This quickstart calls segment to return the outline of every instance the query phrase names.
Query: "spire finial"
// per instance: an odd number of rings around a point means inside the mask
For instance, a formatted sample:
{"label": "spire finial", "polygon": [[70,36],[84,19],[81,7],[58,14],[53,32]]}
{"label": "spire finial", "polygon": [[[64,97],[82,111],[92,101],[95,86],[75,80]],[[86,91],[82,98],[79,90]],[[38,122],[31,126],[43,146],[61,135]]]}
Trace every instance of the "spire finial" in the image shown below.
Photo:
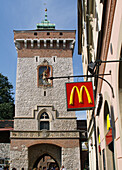
{"label": "spire finial", "polygon": [[55,24],[50,23],[49,19],[48,21],[47,18],[47,8],[45,8],[45,20],[44,20],[40,23],[37,24],[37,29],[55,29]]}
{"label": "spire finial", "polygon": [[47,21],[47,7],[45,10],[45,21]]}

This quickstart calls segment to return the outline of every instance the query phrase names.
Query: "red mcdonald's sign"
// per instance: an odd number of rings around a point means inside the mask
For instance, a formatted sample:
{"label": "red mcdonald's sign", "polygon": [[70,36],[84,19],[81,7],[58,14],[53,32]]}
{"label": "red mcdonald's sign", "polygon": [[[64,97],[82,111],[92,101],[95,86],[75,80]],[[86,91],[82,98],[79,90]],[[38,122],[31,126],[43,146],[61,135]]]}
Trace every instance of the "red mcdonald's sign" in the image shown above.
{"label": "red mcdonald's sign", "polygon": [[70,83],[66,83],[66,95],[67,109],[68,111],[79,110],[89,110],[95,107],[94,100],[94,96],[93,91],[92,82],[74,82]]}

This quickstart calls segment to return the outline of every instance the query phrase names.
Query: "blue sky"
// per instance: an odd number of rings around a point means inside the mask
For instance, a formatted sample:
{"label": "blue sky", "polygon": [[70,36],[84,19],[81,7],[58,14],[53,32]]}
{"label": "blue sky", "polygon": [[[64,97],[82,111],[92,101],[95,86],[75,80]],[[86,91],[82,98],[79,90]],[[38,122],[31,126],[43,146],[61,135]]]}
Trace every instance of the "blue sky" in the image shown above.
{"label": "blue sky", "polygon": [[[76,30],[77,28],[77,0],[0,0],[1,4],[0,5],[0,39],[1,37],[0,44],[0,71],[3,75],[8,77],[9,81],[11,82],[14,87],[14,91],[15,93],[16,85],[16,74],[17,58],[17,54],[14,43],[14,37],[13,30],[31,30],[36,29],[36,24],[41,22],[44,18],[44,13],[45,15],[44,9],[47,8],[48,10],[48,18],[51,22],[56,24],[56,29],[73,30],[71,29]],[[73,65],[74,75],[77,75],[82,74],[81,58],[82,57],[78,55],[77,50],[77,38],[73,57]],[[85,116],[84,112],[77,112],[78,119],[79,118],[85,118]],[[79,81],[82,79],[75,79],[75,81]]]}

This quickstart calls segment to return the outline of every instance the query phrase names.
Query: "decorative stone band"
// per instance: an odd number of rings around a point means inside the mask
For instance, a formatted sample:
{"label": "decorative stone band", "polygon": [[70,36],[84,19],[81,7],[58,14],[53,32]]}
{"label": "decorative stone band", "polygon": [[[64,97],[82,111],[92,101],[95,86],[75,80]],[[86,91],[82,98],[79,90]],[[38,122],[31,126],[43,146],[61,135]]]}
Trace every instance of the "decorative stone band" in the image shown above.
{"label": "decorative stone band", "polygon": [[[56,48],[59,48],[61,45],[63,49],[64,48],[73,49],[74,47],[75,39],[71,39],[67,38],[68,39],[64,39],[60,38],[62,39],[53,38],[49,38],[47,39],[18,39],[14,40],[15,45],[17,50],[19,50],[23,48],[31,48],[35,48],[35,43],[36,45],[36,47],[39,48],[52,48],[54,47],[54,43],[52,42],[56,42],[55,43]],[[30,47],[29,46],[30,43]]]}
{"label": "decorative stone band", "polygon": [[80,131],[53,131],[43,130],[41,131],[11,131],[10,135],[11,139],[41,139],[45,138],[52,139],[79,139],[80,137]]}

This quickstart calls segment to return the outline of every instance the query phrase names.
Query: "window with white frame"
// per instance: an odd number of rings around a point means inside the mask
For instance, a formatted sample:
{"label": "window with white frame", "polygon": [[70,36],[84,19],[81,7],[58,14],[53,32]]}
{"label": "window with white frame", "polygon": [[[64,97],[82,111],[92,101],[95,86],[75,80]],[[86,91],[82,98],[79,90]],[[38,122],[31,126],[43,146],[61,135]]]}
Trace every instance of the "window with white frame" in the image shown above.
{"label": "window with white frame", "polygon": [[40,116],[40,130],[47,129],[45,130],[49,130],[50,129],[49,120],[49,115],[45,112],[43,112]]}

